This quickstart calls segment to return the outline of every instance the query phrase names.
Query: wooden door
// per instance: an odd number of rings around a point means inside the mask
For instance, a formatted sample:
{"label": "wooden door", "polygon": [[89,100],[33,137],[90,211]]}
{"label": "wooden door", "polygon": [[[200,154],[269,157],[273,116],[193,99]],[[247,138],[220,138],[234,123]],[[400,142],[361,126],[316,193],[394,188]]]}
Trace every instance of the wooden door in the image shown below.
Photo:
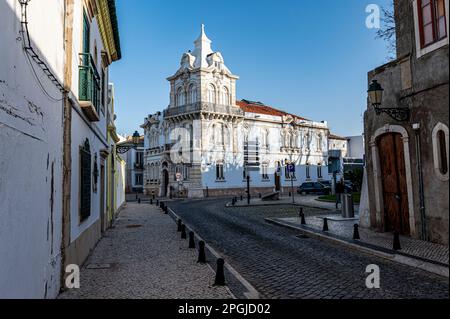
{"label": "wooden door", "polygon": [[395,133],[391,133],[383,135],[379,138],[378,143],[379,155],[381,170],[383,192],[384,210],[384,225],[385,231],[396,231],[403,235],[409,235],[410,231],[408,201],[405,164],[404,148],[401,134]]}
{"label": "wooden door", "polygon": [[275,191],[277,192],[281,191],[281,181],[280,174],[276,172],[275,175]]}
{"label": "wooden door", "polygon": [[100,208],[101,228],[103,233],[106,229],[107,222],[106,220],[105,201],[105,166],[101,164],[100,175]]}

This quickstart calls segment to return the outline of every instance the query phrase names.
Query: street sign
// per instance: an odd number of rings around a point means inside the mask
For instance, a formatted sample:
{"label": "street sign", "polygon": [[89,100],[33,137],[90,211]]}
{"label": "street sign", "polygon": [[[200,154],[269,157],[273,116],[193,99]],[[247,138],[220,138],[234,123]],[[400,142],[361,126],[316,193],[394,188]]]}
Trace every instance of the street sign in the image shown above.
{"label": "street sign", "polygon": [[288,164],[287,167],[288,172],[291,173],[295,173],[296,169],[294,164]]}

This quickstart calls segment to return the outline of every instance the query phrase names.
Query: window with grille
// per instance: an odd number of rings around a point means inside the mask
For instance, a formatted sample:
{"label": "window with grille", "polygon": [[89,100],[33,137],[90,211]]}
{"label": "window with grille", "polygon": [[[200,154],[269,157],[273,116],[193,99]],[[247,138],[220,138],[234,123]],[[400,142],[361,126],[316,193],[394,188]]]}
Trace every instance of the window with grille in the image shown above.
{"label": "window with grille", "polygon": [[87,219],[88,219],[91,214],[91,177],[92,167],[90,147],[89,141],[90,140],[86,139],[85,143],[80,149],[80,184],[79,209],[80,221],[82,222]]}

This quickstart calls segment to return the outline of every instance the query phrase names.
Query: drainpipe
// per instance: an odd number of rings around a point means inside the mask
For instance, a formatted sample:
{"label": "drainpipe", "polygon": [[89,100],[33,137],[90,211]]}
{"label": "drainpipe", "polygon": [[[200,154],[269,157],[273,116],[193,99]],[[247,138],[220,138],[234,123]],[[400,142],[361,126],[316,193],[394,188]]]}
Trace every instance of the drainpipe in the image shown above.
{"label": "drainpipe", "polygon": [[421,227],[421,240],[428,240],[426,223],[425,206],[424,189],[423,177],[422,164],[421,154],[420,131],[420,123],[414,123],[413,127],[415,134],[416,146],[416,150],[417,166],[419,182],[419,195],[420,205]]}

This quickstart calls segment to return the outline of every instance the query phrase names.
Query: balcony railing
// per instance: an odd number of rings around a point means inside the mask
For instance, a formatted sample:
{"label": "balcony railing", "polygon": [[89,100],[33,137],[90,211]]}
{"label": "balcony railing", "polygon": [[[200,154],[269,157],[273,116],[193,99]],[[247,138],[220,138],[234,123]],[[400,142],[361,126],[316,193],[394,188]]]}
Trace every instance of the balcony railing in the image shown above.
{"label": "balcony railing", "polygon": [[239,108],[234,106],[226,105],[221,105],[212,103],[202,102],[196,102],[198,103],[190,104],[173,108],[169,108],[164,111],[164,117],[166,118],[189,114],[202,113],[213,113],[230,115],[237,116],[244,116],[244,112]]}
{"label": "balcony railing", "polygon": [[101,92],[100,77],[92,57],[90,53],[82,53],[78,56],[80,57],[79,72],[79,98],[80,104],[83,110],[88,117],[92,121],[99,121],[99,112]]}

